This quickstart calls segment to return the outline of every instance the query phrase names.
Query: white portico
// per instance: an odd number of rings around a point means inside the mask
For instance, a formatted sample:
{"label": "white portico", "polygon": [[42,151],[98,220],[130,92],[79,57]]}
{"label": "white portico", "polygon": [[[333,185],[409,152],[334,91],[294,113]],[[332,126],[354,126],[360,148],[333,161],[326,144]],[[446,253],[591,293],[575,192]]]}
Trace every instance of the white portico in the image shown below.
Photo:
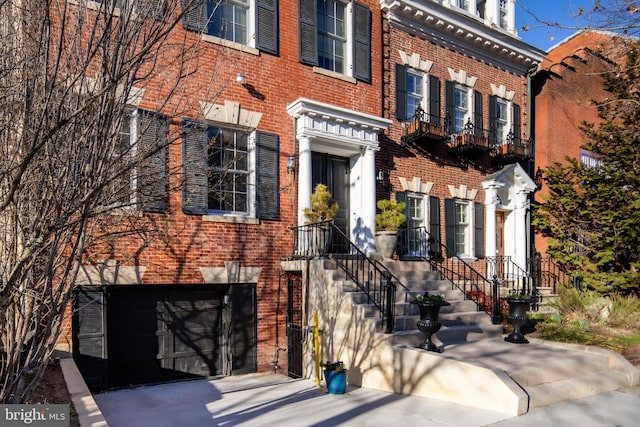
{"label": "white portico", "polygon": [[296,136],[298,144],[298,225],[304,224],[304,209],[310,206],[310,197],[313,189],[312,164],[312,152],[334,155],[348,159],[349,164],[348,187],[347,193],[348,201],[348,228],[350,239],[366,252],[373,252],[375,248],[374,236],[375,226],[375,183],[375,153],[379,148],[378,135],[391,124],[390,120],[304,98],[300,98],[287,106],[287,111],[296,121]]}
{"label": "white portico", "polygon": [[488,176],[482,183],[485,194],[485,228],[486,232],[485,239],[485,252],[487,257],[501,256],[508,257],[519,267],[526,272],[528,249],[528,234],[529,194],[536,190],[536,185],[526,172],[518,163],[513,163]]}

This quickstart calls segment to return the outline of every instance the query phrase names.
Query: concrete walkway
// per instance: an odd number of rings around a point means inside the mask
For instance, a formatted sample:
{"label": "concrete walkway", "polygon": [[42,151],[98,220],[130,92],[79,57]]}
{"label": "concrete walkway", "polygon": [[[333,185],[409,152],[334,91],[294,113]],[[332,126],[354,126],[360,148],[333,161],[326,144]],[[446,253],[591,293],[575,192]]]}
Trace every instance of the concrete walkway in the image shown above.
{"label": "concrete walkway", "polygon": [[640,386],[612,392],[606,392],[586,398],[535,409],[523,416],[517,417],[436,400],[350,387],[345,395],[328,395],[325,388],[308,379],[295,380],[280,374],[253,374],[241,376],[158,385],[98,394],[94,397],[110,427],[128,427],[271,426],[277,425],[298,426],[472,426],[526,426],[635,427],[640,419]]}

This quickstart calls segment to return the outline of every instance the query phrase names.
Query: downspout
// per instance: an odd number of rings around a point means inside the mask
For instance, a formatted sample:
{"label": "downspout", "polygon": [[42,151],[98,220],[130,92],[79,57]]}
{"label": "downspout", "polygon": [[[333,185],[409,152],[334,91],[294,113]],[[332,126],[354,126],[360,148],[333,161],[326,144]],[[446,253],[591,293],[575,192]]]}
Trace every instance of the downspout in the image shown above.
{"label": "downspout", "polygon": [[[533,80],[538,73],[538,67],[536,66],[527,70],[527,125],[529,132],[530,146],[532,159],[528,163],[528,168],[527,172],[530,178],[534,179],[535,159],[535,98],[533,94]],[[526,225],[527,234],[526,238],[529,243],[526,248],[528,252],[526,256],[527,261],[526,269],[528,274],[532,274],[532,255],[535,254],[535,244],[534,233],[531,218],[531,207],[534,201],[535,189],[529,196],[529,208],[526,216],[527,226]]]}

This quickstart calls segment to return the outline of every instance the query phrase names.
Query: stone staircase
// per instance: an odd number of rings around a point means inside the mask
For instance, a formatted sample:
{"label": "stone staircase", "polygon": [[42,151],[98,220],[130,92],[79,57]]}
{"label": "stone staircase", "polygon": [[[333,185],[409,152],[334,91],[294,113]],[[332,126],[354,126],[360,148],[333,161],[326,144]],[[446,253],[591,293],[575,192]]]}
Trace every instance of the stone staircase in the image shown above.
{"label": "stone staircase", "polygon": [[[354,283],[344,279],[344,275],[332,261],[324,260],[323,265],[326,282],[323,286],[335,286],[336,291],[345,297],[332,321],[333,342],[331,348],[354,369],[349,371],[349,383],[361,387],[438,399],[516,415],[520,415],[534,408],[640,384],[640,372],[617,353],[593,347],[548,342],[529,338],[531,344],[515,344],[504,342],[502,325],[493,325],[489,315],[477,309],[475,303],[465,300],[463,293],[442,279],[438,272],[432,271],[428,263],[394,261],[385,264],[405,287],[398,286],[396,297],[395,333],[383,334],[377,309],[367,301],[365,294],[357,289]],[[415,347],[425,339],[417,329],[418,307],[408,302],[416,295],[425,291],[443,294],[452,305],[441,308],[440,319],[443,325],[433,340],[443,348],[443,353],[428,352]],[[346,341],[357,335],[356,343]]]}

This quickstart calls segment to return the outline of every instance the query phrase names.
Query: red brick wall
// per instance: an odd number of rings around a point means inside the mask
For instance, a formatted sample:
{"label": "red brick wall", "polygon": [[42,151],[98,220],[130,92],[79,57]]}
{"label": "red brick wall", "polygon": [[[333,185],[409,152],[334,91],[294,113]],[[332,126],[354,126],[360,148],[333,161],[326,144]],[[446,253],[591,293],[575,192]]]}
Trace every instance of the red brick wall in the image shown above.
{"label": "red brick wall", "polygon": [[[414,148],[402,146],[400,142],[405,130],[396,117],[395,106],[395,64],[402,62],[399,52],[401,50],[409,54],[418,53],[422,60],[429,60],[434,63],[429,72],[440,80],[441,87],[440,102],[441,108],[440,115],[445,117],[445,82],[451,79],[448,68],[456,71],[465,70],[468,76],[478,77],[473,89],[483,94],[483,129],[489,129],[488,116],[488,99],[493,93],[490,85],[505,85],[506,89],[515,91],[513,102],[519,104],[521,108],[522,133],[527,136],[527,79],[470,57],[410,35],[395,28],[389,28],[388,44],[385,48],[389,56],[389,62],[386,68],[390,73],[386,80],[389,86],[385,90],[385,117],[391,119],[393,123],[384,134],[381,151],[376,155],[377,167],[389,172],[391,189],[378,188],[378,198],[386,198],[398,191],[402,191],[398,177],[412,178],[419,177],[424,182],[434,182],[430,195],[441,198],[441,235],[444,240],[444,212],[443,199],[452,197],[447,185],[458,187],[463,184],[478,191],[475,202],[484,203],[485,196],[480,182],[492,171],[488,155],[484,156],[480,162],[479,167],[465,166],[463,162],[457,161],[447,164],[420,152]],[[484,270],[484,259],[476,263],[479,272]]]}
{"label": "red brick wall", "polygon": [[[297,153],[293,120],[286,111],[287,104],[303,97],[374,115],[381,116],[381,36],[378,1],[360,0],[371,8],[372,14],[372,83],[352,83],[314,73],[312,67],[298,63],[297,1],[279,1],[279,55],[264,54],[254,55],[203,41],[198,44],[197,62],[188,67],[192,72],[178,89],[178,95],[162,111],[177,118],[172,120],[171,133],[179,136],[179,117],[200,117],[199,101],[222,104],[226,101],[239,102],[241,109],[263,113],[257,129],[279,134],[280,170],[279,220],[249,225],[202,221],[201,216],[182,214],[180,182],[180,172],[171,176],[171,192],[167,215],[152,215],[142,219],[125,219],[137,222],[151,220],[158,233],[149,233],[147,239],[140,235],[123,238],[104,248],[105,252],[95,257],[120,259],[123,265],[138,265],[146,267],[143,284],[187,284],[204,282],[199,267],[224,267],[224,261],[239,261],[241,267],[257,266],[262,268],[257,290],[258,330],[258,371],[269,371],[277,347],[286,347],[285,323],[286,307],[286,281],[279,291],[280,260],[291,253],[291,235],[287,229],[296,224],[296,178],[285,173],[287,156]],[[166,97],[168,85],[175,81],[177,71],[169,60],[176,52],[167,50],[160,59],[158,78],[146,86],[140,108],[153,110]],[[179,172],[181,163],[181,142],[179,138],[169,149],[170,170]],[[182,44],[185,33],[181,25],[164,45],[165,49]],[[186,32],[187,43],[196,45],[198,34]],[[238,71],[245,76],[246,88],[234,81]],[[278,365],[286,370],[286,357]],[[278,331],[280,342],[275,342]]]}
{"label": "red brick wall", "polygon": [[[610,37],[597,33],[581,33],[551,51],[541,66],[540,70],[534,80],[535,106],[535,167],[543,170],[556,162],[565,163],[567,157],[579,159],[580,148],[583,144],[584,134],[579,128],[582,122],[595,123],[600,122],[595,101],[602,101],[608,97],[602,86],[602,73],[612,68],[612,63],[604,59],[600,54],[612,51]],[[546,251],[547,239],[536,233],[535,238],[535,249],[544,255]],[[544,184],[534,197],[537,202],[543,202],[543,196],[549,193]]]}

